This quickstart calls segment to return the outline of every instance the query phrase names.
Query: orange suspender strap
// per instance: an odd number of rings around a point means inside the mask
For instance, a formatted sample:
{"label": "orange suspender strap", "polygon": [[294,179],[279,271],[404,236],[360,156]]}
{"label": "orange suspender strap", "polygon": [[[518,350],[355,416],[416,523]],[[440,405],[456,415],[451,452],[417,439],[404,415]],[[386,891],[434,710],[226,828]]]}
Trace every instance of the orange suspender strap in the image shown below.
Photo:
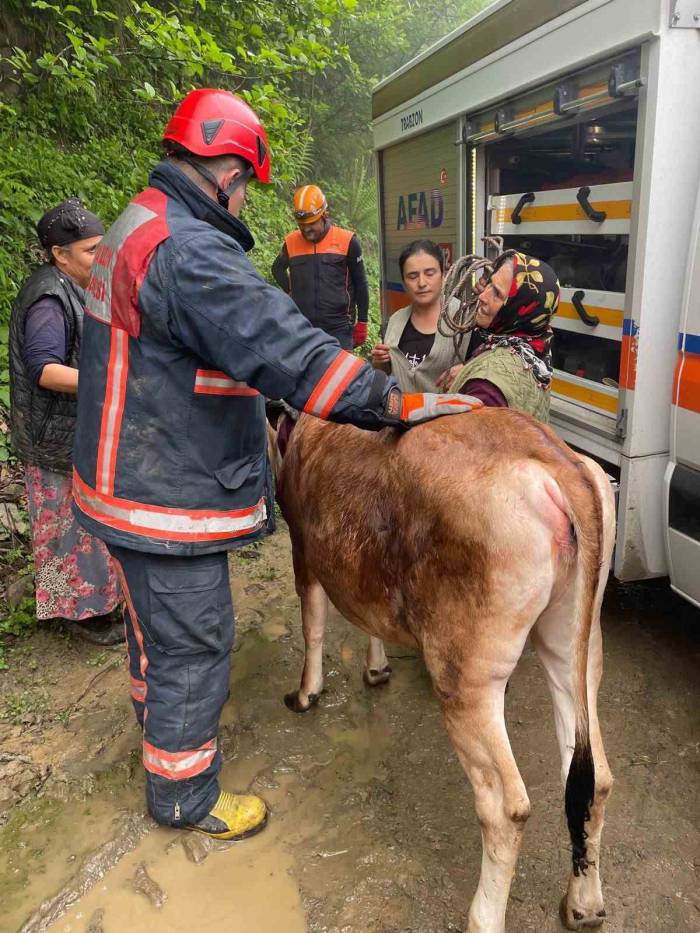
{"label": "orange suspender strap", "polygon": [[111,557],[115,568],[127,606],[139,652],[139,665],[141,680],[130,676],[132,699],[145,704],[147,696],[147,679],[146,674],[149,663],[145,652],[143,635],[130,591],[121,564],[116,558]]}

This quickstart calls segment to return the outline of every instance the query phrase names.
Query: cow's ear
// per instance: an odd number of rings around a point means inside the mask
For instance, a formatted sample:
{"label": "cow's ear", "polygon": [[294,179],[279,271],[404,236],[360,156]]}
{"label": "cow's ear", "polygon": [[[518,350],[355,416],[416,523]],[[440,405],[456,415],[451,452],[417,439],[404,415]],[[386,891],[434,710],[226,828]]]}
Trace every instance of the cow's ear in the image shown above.
{"label": "cow's ear", "polygon": [[285,411],[278,420],[277,424],[276,439],[276,445],[282,460],[286,453],[296,423],[289,414]]}
{"label": "cow's ear", "polygon": [[272,428],[276,430],[280,416],[285,413],[285,407],[281,400],[276,400],[266,399],[266,417]]}

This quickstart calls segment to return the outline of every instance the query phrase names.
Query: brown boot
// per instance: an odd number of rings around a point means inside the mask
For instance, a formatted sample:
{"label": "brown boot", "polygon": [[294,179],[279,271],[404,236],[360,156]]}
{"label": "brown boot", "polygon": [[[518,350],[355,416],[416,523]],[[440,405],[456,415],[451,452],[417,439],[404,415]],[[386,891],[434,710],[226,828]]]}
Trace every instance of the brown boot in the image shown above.
{"label": "brown boot", "polygon": [[62,627],[73,635],[93,644],[104,646],[112,646],[124,642],[124,624],[122,610],[118,609],[107,615],[94,617],[90,619],[80,621],[62,620]]}

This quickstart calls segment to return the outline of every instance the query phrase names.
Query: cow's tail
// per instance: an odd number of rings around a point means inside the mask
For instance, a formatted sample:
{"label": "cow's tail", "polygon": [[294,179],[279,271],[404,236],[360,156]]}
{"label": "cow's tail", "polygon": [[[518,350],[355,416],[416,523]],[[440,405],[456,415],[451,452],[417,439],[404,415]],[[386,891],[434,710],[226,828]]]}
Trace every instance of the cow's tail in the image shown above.
{"label": "cow's tail", "polygon": [[575,744],[565,787],[565,810],[572,847],[573,870],[575,875],[587,870],[585,823],[590,819],[590,809],[594,801],[595,771],[589,733],[588,689],[587,685],[589,641],[595,613],[599,611],[605,582],[602,571],[605,564],[605,504],[594,466],[591,470],[586,463],[579,461],[572,465],[575,473],[569,472],[569,481],[562,484],[577,544],[575,580],[575,629],[570,658],[575,714]]}

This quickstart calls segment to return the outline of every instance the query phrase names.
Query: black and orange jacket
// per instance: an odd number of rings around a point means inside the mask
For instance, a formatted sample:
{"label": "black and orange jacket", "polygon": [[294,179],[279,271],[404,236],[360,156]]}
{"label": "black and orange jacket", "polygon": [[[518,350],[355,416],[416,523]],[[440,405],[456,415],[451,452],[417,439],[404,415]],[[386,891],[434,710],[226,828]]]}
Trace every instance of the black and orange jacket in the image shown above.
{"label": "black and orange jacket", "polygon": [[332,224],[325,236],[317,243],[309,243],[298,229],[292,232],[285,238],[285,243],[272,268],[272,273],[279,286],[290,295],[299,308],[312,324],[330,333],[334,333],[353,324],[354,312],[356,308],[358,321],[367,321],[369,298],[368,286],[360,244],[356,234]]}
{"label": "black and orange jacket", "polygon": [[164,162],[151,174],[150,186],[129,204],[101,241],[88,287],[83,334],[73,480],[74,511],[81,524],[96,536],[112,544],[146,552],[191,555],[233,548],[273,530],[272,483],[268,461],[264,396],[287,399],[292,406],[320,417],[376,429],[398,420],[386,414],[395,382],[383,375],[380,383],[370,365],[339,348],[337,341],[310,325],[287,295],[262,279],[244,253],[254,244],[247,227],[209,198],[172,163]]}

